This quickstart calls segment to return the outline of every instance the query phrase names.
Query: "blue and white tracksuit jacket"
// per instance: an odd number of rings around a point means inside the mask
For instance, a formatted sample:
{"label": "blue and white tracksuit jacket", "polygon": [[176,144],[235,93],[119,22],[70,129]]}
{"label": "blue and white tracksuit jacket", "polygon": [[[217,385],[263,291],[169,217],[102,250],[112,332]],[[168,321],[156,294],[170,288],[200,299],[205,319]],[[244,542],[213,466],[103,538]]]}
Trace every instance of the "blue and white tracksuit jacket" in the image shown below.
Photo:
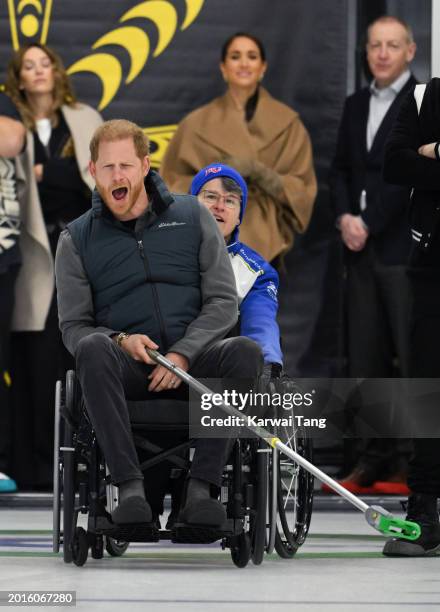
{"label": "blue and white tracksuit jacket", "polygon": [[276,319],[278,308],[278,300],[277,296],[279,281],[278,274],[274,268],[255,251],[238,240],[227,246],[236,281],[238,295],[240,315],[240,334],[250,338],[259,344],[263,351],[264,363],[277,363],[282,365],[282,354],[280,346],[280,333]]}

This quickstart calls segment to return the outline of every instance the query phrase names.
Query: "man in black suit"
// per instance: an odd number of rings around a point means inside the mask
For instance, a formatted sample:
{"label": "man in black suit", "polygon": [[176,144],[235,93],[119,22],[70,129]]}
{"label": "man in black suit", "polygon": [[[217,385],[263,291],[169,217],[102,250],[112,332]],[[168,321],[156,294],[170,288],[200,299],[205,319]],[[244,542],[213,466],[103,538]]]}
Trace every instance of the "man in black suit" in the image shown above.
{"label": "man in black suit", "polygon": [[[438,357],[440,342],[440,120],[440,78],[434,78],[423,88],[405,97],[386,145],[384,163],[384,178],[394,184],[405,185],[413,188],[411,203],[411,228],[413,244],[408,270],[412,296],[410,349],[411,354],[410,373],[413,378],[440,378],[440,362]],[[382,552],[385,556],[428,557],[440,555],[440,526],[437,501],[440,497],[440,438],[416,437],[414,441],[414,454],[409,465],[408,482],[412,493],[408,496],[407,519],[419,523],[422,534],[414,541],[406,541],[396,537],[388,540]],[[433,436],[438,430],[438,426],[430,414],[430,406],[435,405],[435,395],[424,390],[421,395],[425,401],[417,402],[418,419],[429,419]]]}
{"label": "man in black suit", "polygon": [[[374,21],[368,28],[366,49],[368,65],[373,76],[371,84],[347,98],[340,126],[336,154],[330,171],[330,190],[337,223],[344,246],[347,274],[347,344],[349,377],[387,377],[395,375],[395,358],[397,356],[400,374],[406,377],[408,373],[408,328],[409,294],[405,268],[410,246],[410,233],[407,215],[409,192],[408,188],[384,184],[382,177],[382,167],[385,143],[403,98],[416,82],[409,69],[416,47],[409,26],[396,17],[384,16]],[[379,440],[367,444],[356,467],[343,483],[357,493],[373,492],[372,487],[379,487],[376,493],[391,492],[373,484],[379,479],[387,480],[387,475],[381,474],[386,464],[391,468],[388,476],[392,479],[402,470],[401,458],[394,456],[394,465],[389,465],[391,445],[389,440]],[[405,493],[406,487],[402,482],[393,492]]]}

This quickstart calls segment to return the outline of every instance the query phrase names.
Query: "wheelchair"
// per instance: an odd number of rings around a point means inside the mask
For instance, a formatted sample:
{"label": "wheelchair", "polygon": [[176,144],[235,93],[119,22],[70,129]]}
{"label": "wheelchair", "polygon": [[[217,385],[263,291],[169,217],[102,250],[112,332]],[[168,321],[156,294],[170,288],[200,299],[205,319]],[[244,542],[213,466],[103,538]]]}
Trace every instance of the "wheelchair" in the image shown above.
{"label": "wheelchair", "polygon": [[[53,510],[53,553],[59,553],[62,544],[64,562],[84,566],[90,553],[93,559],[103,559],[104,549],[109,555],[118,557],[124,554],[131,542],[158,542],[166,539],[174,543],[212,543],[219,540],[222,549],[229,548],[233,563],[238,567],[245,567],[251,559],[255,565],[261,564],[265,554],[276,552],[281,558],[292,558],[306,539],[311,519],[313,499],[313,477],[301,467],[257,439],[236,439],[223,473],[220,500],[227,508],[227,522],[219,529],[175,523],[171,529],[163,529],[155,523],[119,525],[112,524],[110,514],[117,504],[117,488],[113,486],[81,395],[81,390],[74,371],[69,370],[65,380],[56,382],[55,405]],[[127,402],[136,448],[148,451],[153,456],[140,463],[143,471],[167,460],[177,471],[189,471],[189,451],[194,440],[188,439],[187,401],[183,411],[182,401],[158,399],[153,401]],[[301,430],[285,432],[284,442],[297,452],[311,461],[311,442]],[[148,438],[154,431],[172,431],[182,432],[182,441],[169,448],[163,448]],[[87,515],[87,529],[78,525],[79,514]]]}

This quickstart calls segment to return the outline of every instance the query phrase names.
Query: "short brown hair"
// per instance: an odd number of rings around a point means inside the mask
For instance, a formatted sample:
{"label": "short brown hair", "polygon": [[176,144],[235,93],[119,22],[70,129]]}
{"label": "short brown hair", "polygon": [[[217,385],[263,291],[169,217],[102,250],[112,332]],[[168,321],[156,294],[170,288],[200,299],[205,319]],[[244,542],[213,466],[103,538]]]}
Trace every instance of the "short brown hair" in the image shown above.
{"label": "short brown hair", "polygon": [[137,156],[142,160],[145,156],[149,155],[149,141],[148,137],[140,127],[133,122],[123,119],[113,119],[105,122],[96,129],[89,145],[92,162],[96,162],[98,158],[98,154],[99,146],[102,141],[111,142],[121,140],[128,138],[132,138]]}
{"label": "short brown hair", "polygon": [[382,15],[370,23],[367,29],[367,43],[369,40],[372,27],[378,23],[397,23],[401,25],[405,29],[407,37],[407,42],[410,44],[414,42],[413,32],[411,26],[407,22],[402,19],[395,16],[389,15]]}

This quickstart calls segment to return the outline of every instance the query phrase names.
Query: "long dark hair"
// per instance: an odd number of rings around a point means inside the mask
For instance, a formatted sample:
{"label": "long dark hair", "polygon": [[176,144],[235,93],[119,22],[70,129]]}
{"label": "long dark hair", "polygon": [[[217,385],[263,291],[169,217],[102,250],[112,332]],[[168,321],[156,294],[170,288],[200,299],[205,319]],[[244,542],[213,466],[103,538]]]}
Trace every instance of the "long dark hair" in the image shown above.
{"label": "long dark hair", "polygon": [[74,106],[77,100],[68,76],[60,56],[51,48],[41,43],[33,42],[20,47],[13,55],[8,65],[6,83],[6,92],[11,98],[19,111],[22,118],[23,122],[28,129],[35,130],[35,121],[32,110],[28,102],[25,91],[20,88],[20,73],[22,68],[24,56],[29,49],[35,47],[40,49],[50,58],[53,68],[54,76],[53,104],[51,118],[52,125],[56,125],[57,121],[57,112],[60,107],[65,104],[70,106]]}
{"label": "long dark hair", "polygon": [[237,32],[228,38],[224,43],[221,50],[221,61],[224,62],[226,58],[228,50],[230,46],[235,39],[239,37],[243,37],[247,38],[251,40],[255,43],[259,50],[262,61],[266,61],[266,53],[265,48],[263,44],[260,39],[253,35],[245,32]]}

